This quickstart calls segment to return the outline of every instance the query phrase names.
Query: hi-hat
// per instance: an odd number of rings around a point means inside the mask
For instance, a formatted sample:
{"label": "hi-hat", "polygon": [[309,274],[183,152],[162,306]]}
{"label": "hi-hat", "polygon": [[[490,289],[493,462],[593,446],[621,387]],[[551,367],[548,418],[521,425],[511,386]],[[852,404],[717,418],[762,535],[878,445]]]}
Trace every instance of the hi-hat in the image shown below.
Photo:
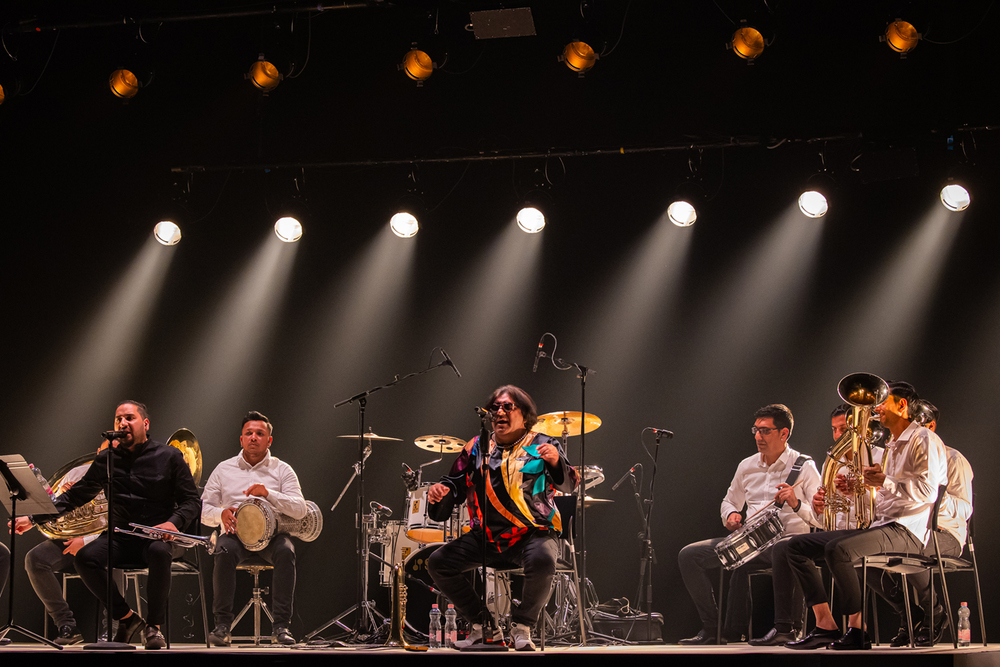
{"label": "hi-hat", "polygon": [[601,419],[595,415],[586,413],[581,420],[582,413],[578,411],[574,412],[564,411],[550,413],[539,416],[538,421],[533,430],[552,437],[560,437],[564,435],[564,430],[567,435],[579,435],[581,422],[584,424],[584,433],[590,433],[601,426]]}
{"label": "hi-hat", "polygon": [[[402,439],[398,438],[384,436],[380,436],[370,431],[362,436],[367,440],[388,441],[402,441]],[[339,438],[347,438],[356,440],[359,436],[355,433],[350,435],[344,435],[336,436]]]}
{"label": "hi-hat", "polygon": [[459,452],[467,445],[466,441],[451,436],[443,435],[428,435],[417,438],[414,442],[419,448],[434,452],[453,453]]}

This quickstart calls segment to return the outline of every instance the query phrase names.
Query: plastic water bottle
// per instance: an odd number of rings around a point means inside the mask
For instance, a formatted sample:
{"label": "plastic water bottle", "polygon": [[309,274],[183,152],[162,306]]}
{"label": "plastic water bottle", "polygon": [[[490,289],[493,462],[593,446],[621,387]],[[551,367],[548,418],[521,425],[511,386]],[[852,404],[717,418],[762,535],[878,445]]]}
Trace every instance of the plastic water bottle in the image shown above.
{"label": "plastic water bottle", "polygon": [[429,648],[440,648],[442,644],[442,637],[441,614],[438,604],[434,603],[432,606],[429,617]]}
{"label": "plastic water bottle", "polygon": [[39,469],[32,464],[29,464],[29,467],[33,472],[36,478],[42,486],[46,491],[50,497],[53,497],[53,492],[48,482],[42,474]]}
{"label": "plastic water bottle", "polygon": [[445,613],[445,626],[444,630],[445,636],[445,646],[451,648],[457,640],[457,613],[453,604],[449,604]]}
{"label": "plastic water bottle", "polygon": [[962,602],[958,611],[958,645],[961,647],[966,647],[971,645],[971,632],[970,611],[967,602]]}

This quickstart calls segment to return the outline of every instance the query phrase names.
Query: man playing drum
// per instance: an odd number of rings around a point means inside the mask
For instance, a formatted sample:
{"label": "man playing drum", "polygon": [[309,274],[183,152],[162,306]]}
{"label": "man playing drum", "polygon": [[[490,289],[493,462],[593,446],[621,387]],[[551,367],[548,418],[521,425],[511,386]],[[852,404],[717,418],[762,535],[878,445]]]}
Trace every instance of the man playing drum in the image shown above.
{"label": "man playing drum", "polygon": [[306,517],[307,507],[296,473],[288,464],[271,455],[269,449],[272,442],[272,424],[261,412],[251,411],[244,416],[240,437],[241,453],[219,464],[211,474],[202,496],[202,522],[210,527],[222,526],[224,533],[218,540],[219,549],[214,558],[214,613],[216,625],[208,639],[214,646],[226,646],[230,644],[237,565],[257,554],[273,566],[272,592],[273,610],[272,643],[295,644],[289,629],[292,612],[296,576],[294,543],[288,534],[277,533],[262,550],[250,552],[237,534],[237,514],[241,503],[251,498],[263,499],[277,511],[294,519]]}
{"label": "man playing drum", "polygon": [[[743,460],[739,465],[721,507],[721,519],[730,533],[743,527],[742,509],[746,506],[748,518],[773,502],[782,503],[778,515],[784,527],[783,536],[809,532],[810,504],[801,502],[801,498],[810,498],[822,482],[813,461],[807,457],[800,462],[800,453],[786,445],[794,424],[792,413],[785,405],[773,404],[760,408],[754,415],[755,422],[751,430],[754,435],[758,453]],[[711,573],[722,566],[714,548],[727,538],[714,538],[688,545],[680,551],[678,559],[683,580],[701,618],[702,629],[695,637],[679,640],[682,645],[716,644],[719,613],[713,593],[712,582],[716,577]],[[766,550],[733,571],[728,596],[724,636],[737,641],[746,631],[748,610],[749,572],[771,566],[770,550]],[[793,602],[796,597],[792,590],[775,590],[775,622],[792,624],[793,620]],[[792,487],[786,482],[797,461],[800,467],[797,479]],[[792,583],[792,577],[785,577],[785,581]]]}

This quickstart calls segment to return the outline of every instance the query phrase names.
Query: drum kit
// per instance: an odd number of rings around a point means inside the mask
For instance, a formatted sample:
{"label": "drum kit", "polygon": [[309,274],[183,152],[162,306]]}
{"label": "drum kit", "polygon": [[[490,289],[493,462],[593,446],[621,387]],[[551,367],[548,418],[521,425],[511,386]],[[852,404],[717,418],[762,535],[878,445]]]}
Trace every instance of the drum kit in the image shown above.
{"label": "drum kit", "polygon": [[[404,462],[401,477],[405,487],[403,519],[391,520],[392,510],[377,502],[370,502],[371,513],[361,517],[362,543],[369,545],[369,555],[379,562],[379,586],[392,588],[395,568],[401,565],[409,585],[409,612],[405,623],[412,631],[427,632],[426,610],[437,600],[437,593],[427,569],[427,560],[438,548],[470,531],[469,515],[458,503],[447,521],[435,521],[429,516],[427,497],[433,482],[424,481],[424,468],[441,462],[446,454],[459,454],[468,443],[464,440],[448,435],[433,434],[418,437],[412,442],[417,448],[438,454],[437,458],[422,464],[415,470]],[[568,436],[579,434],[582,424],[587,433],[601,426],[601,419],[594,415],[563,411],[541,415],[533,430],[548,436],[561,438],[565,447]],[[496,576],[491,570],[487,578],[487,589],[490,608],[498,618],[509,616],[511,604],[510,583],[503,575]],[[562,574],[552,583],[556,595],[556,608],[562,610],[562,622],[555,628],[557,635],[568,631],[573,614],[566,610],[576,604],[575,586],[570,585],[569,575]],[[576,469],[583,479],[585,492],[602,483],[605,479],[602,467],[589,465],[584,470]],[[365,441],[403,442],[398,438],[366,433]],[[584,503],[589,506],[614,502],[609,499],[597,498],[585,495]],[[357,441],[358,435],[344,435],[338,437]]]}

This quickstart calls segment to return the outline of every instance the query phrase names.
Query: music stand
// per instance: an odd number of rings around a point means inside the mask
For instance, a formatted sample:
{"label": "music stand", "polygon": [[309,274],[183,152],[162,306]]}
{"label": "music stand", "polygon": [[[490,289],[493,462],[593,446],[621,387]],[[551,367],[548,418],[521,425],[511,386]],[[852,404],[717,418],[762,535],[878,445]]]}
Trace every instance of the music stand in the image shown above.
{"label": "music stand", "polygon": [[14,630],[29,638],[46,644],[61,651],[63,647],[15,623],[13,615],[14,605],[14,570],[16,539],[16,531],[13,526],[18,516],[42,515],[55,514],[56,509],[48,493],[36,477],[34,472],[20,455],[0,456],[0,474],[9,493],[0,498],[11,517],[10,543],[11,563],[8,582],[9,598],[7,624],[0,628],[0,638],[4,638],[10,630]]}

